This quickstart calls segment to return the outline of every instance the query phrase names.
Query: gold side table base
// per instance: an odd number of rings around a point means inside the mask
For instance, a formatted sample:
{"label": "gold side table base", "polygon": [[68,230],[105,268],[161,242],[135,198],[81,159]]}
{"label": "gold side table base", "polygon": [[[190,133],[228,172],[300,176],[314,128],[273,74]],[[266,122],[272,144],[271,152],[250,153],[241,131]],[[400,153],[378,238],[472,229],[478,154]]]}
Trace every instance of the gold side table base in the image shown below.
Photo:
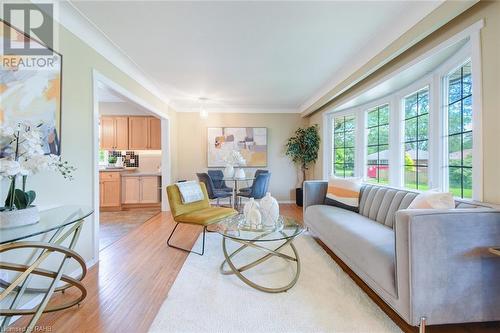
{"label": "gold side table base", "polygon": [[[32,332],[35,328],[37,322],[43,313],[58,311],[77,305],[86,298],[87,292],[81,281],[86,276],[87,268],[84,259],[73,250],[77,242],[82,228],[83,220],[79,220],[70,229],[61,236],[64,226],[56,230],[54,234],[48,242],[26,241],[0,245],[0,254],[9,251],[17,249],[33,249],[35,252],[32,258],[37,258],[29,265],[10,263],[4,262],[0,262],[0,269],[10,271],[21,273],[10,283],[0,279],[0,287],[5,288],[0,295],[0,301],[4,300],[10,292],[15,292],[16,294],[8,309],[0,308],[0,316],[4,316],[0,323],[0,332],[6,331],[12,316],[23,315],[32,315],[30,322],[23,332]],[[48,304],[54,292],[62,292],[71,287],[76,287],[80,292],[80,296],[64,303],[48,307]],[[25,292],[36,292],[44,294],[42,300],[38,305],[31,309],[22,309],[18,308],[20,300]],[[56,271],[47,270],[39,267],[52,253],[59,253],[64,255]],[[79,277],[75,278],[62,274],[69,258],[75,260],[81,268],[82,272]],[[45,289],[37,288],[28,288],[29,282],[33,275],[46,277],[52,279],[49,287]],[[69,247],[60,245],[71,236]],[[64,285],[57,287],[57,285],[60,281],[64,282]]]}
{"label": "gold side table base", "polygon": [[[292,243],[295,237],[289,238],[282,244],[273,250],[256,244],[257,240],[265,236],[265,234],[250,241],[246,241],[228,238],[243,245],[230,254],[228,253],[226,243],[226,237],[223,237],[222,242],[222,247],[225,258],[220,267],[220,272],[225,275],[235,275],[243,282],[251,287],[263,292],[272,293],[279,293],[287,291],[295,285],[299,278],[301,265],[297,249]],[[287,284],[282,287],[272,288],[260,285],[252,281],[243,275],[242,272],[246,271],[266,261],[273,257],[278,257],[296,264],[296,270],[293,279]],[[258,259],[239,268],[235,266],[231,259],[236,255],[248,247],[254,248],[266,253],[268,253]],[[293,252],[293,257],[280,252],[280,250],[286,246],[290,246]],[[229,266],[230,270],[225,269],[226,264]]]}

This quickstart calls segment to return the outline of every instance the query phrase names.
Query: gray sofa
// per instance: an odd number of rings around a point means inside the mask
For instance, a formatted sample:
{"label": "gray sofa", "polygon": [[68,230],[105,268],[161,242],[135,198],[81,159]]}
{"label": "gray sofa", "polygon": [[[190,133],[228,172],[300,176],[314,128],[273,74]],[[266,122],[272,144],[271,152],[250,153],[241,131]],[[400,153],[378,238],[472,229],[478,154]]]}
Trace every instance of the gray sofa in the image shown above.
{"label": "gray sofa", "polygon": [[334,252],[357,275],[411,326],[419,326],[423,316],[429,325],[438,324],[491,321],[500,321],[500,258],[489,253],[488,247],[500,245],[500,211],[486,205],[457,202],[457,208],[452,210],[410,210],[406,209],[417,194],[413,192],[373,185],[363,185],[360,196],[359,213],[324,204],[327,187],[327,181],[306,181],[304,185],[304,220],[309,230]]}

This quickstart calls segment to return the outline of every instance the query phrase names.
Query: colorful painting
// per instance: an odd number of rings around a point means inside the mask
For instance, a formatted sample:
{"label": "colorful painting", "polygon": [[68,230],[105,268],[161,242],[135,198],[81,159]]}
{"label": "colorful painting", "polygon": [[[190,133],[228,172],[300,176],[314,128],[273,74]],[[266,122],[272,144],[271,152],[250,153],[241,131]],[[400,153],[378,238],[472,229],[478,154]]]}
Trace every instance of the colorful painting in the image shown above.
{"label": "colorful painting", "polygon": [[0,20],[0,47],[2,51],[0,58],[0,125],[5,124],[13,126],[20,122],[28,122],[35,125],[41,125],[40,130],[43,136],[45,153],[60,155],[61,107],[61,92],[62,56],[55,52],[49,56],[29,56],[9,54],[4,54],[4,38],[7,38],[6,29],[10,29],[11,45],[35,44],[40,48],[46,48],[45,46]]}
{"label": "colorful painting", "polygon": [[225,167],[224,157],[231,151],[238,150],[246,161],[246,167],[267,167],[267,128],[260,127],[256,128],[252,127],[241,127],[237,128],[224,127],[208,128],[208,167]]}

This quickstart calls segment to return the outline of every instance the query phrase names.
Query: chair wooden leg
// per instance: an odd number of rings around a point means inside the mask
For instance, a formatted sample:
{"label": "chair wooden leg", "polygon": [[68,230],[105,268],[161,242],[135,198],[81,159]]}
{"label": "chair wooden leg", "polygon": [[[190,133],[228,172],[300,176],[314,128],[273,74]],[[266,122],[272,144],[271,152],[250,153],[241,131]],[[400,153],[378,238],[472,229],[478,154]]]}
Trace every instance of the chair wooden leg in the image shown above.
{"label": "chair wooden leg", "polygon": [[176,223],[176,224],[169,236],[167,240],[167,245],[170,247],[180,250],[190,253],[193,253],[202,256],[204,253],[205,248],[205,244],[206,226],[203,227],[202,249],[201,252],[201,253],[186,249],[176,246],[171,244],[170,241],[174,233],[179,225],[179,223]]}

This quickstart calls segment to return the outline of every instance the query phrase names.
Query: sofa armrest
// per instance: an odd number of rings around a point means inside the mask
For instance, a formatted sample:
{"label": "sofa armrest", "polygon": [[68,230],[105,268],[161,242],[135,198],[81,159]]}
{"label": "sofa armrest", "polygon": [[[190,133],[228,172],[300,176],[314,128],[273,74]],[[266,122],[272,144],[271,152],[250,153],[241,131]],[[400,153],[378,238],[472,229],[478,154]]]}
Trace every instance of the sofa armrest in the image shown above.
{"label": "sofa armrest", "polygon": [[420,210],[401,210],[396,213],[395,231],[396,249],[396,269],[399,297],[408,299],[406,310],[411,324],[417,325],[420,317],[426,316],[428,324],[437,324],[500,320],[500,258],[489,255],[488,248],[500,244],[500,211],[486,208],[435,210],[424,209]]}
{"label": "sofa armrest", "polygon": [[311,181],[305,181],[303,189],[303,209],[304,214],[308,206],[314,205],[323,204],[326,194],[328,186],[328,181],[313,180]]}

